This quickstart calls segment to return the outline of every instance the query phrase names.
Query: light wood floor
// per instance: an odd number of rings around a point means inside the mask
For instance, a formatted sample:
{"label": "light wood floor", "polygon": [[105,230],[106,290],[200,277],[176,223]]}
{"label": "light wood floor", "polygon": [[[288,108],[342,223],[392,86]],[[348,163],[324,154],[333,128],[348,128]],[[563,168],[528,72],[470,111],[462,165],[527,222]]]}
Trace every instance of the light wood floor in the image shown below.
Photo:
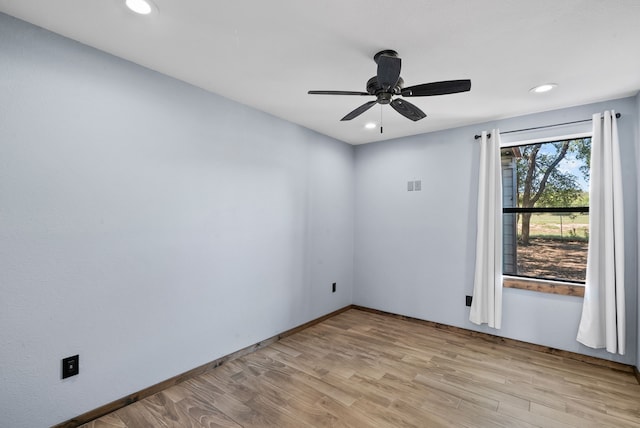
{"label": "light wood floor", "polygon": [[206,374],[182,383],[85,425],[89,428],[142,427],[505,427],[640,427],[640,388],[633,374],[596,366],[544,353],[489,343],[481,338],[466,337],[411,321],[352,309],[253,353],[227,363]]}

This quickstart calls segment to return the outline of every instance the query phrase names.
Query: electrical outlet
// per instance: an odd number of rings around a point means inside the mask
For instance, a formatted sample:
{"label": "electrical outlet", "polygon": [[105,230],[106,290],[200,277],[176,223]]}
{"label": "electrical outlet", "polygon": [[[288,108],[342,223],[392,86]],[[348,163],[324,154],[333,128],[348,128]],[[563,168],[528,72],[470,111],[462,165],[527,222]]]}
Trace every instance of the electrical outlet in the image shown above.
{"label": "electrical outlet", "polygon": [[335,293],[336,291],[336,283],[334,283],[336,282],[332,283],[332,292]]}
{"label": "electrical outlet", "polygon": [[62,379],[77,375],[79,372],[79,355],[72,356],[62,359]]}
{"label": "electrical outlet", "polygon": [[413,191],[414,189],[414,182],[412,181],[408,181],[407,184],[407,190],[409,191]]}
{"label": "electrical outlet", "polygon": [[467,295],[466,298],[466,306],[469,307],[471,306],[472,302],[472,296]]}
{"label": "electrical outlet", "polygon": [[417,191],[421,191],[421,180],[418,180],[414,181],[414,190]]}

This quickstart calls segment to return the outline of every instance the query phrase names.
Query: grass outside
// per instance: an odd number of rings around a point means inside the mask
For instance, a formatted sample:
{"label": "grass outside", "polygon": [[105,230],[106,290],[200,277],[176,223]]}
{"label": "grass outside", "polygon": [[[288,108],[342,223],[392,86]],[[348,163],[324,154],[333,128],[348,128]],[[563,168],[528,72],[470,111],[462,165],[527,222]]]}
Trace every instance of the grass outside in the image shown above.
{"label": "grass outside", "polygon": [[545,213],[536,213],[531,216],[530,232],[530,236],[535,238],[588,241],[589,219],[588,214],[567,214]]}

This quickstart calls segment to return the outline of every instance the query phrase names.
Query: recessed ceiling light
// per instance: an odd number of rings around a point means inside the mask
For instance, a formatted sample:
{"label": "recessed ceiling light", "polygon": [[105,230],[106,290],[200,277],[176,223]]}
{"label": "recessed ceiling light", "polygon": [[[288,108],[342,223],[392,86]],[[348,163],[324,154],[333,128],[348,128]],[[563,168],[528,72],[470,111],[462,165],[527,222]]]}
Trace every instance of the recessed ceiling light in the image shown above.
{"label": "recessed ceiling light", "polygon": [[376,127],[376,124],[372,122],[368,122],[370,123],[365,124],[365,128],[368,129],[372,129]]}
{"label": "recessed ceiling light", "polygon": [[530,92],[535,93],[543,93],[548,92],[557,87],[558,85],[554,83],[547,83],[535,87],[531,89],[530,88]]}
{"label": "recessed ceiling light", "polygon": [[157,9],[151,0],[126,0],[125,3],[128,8],[134,12],[139,14],[146,15],[150,14]]}

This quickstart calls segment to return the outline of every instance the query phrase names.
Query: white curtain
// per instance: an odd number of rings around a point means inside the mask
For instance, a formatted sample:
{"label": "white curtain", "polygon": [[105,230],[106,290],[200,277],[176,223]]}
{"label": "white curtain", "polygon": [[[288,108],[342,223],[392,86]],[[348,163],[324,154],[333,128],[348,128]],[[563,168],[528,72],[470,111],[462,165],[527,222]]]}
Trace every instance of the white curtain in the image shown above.
{"label": "white curtain", "polygon": [[493,129],[489,138],[486,131],[482,133],[481,139],[479,180],[478,187],[478,204],[475,271],[473,296],[469,320],[476,324],[486,323],[489,327],[500,329],[502,314],[502,195],[501,172],[500,143],[499,130]]}
{"label": "white curtain", "polygon": [[622,179],[617,124],[614,111],[604,111],[604,117],[599,114],[593,115],[593,134],[591,146],[590,201],[590,230],[584,302],[577,338],[580,343],[593,348],[605,348],[609,352],[624,355],[625,351],[625,301],[624,278],[624,243],[623,220]]}

